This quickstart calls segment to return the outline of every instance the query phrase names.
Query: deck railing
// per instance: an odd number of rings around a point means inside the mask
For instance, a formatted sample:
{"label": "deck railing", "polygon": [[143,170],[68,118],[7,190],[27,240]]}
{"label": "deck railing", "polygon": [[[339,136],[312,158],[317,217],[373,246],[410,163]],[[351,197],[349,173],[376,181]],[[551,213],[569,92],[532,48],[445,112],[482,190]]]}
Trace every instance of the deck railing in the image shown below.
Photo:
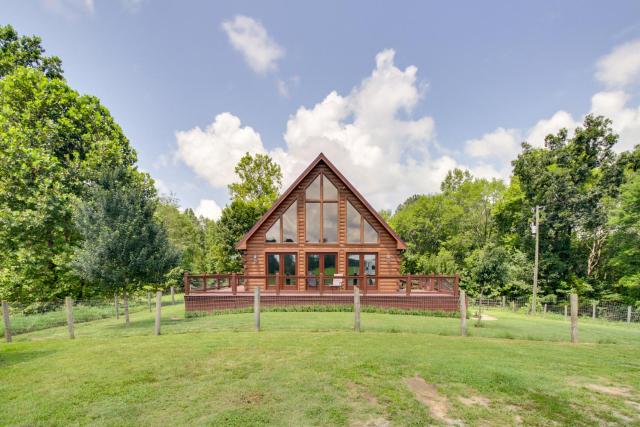
{"label": "deck railing", "polygon": [[321,275],[317,276],[283,275],[274,276],[266,275],[223,274],[205,273],[195,274],[185,273],[184,278],[185,295],[206,293],[229,292],[233,295],[252,292],[253,288],[260,286],[264,292],[283,293],[312,293],[321,295],[327,293],[352,293],[354,286],[358,287],[363,294],[372,293],[380,293],[378,285],[382,282],[395,282],[396,288],[396,294],[404,294],[409,295],[413,292],[424,294],[434,293],[441,294],[459,295],[459,275],[389,275],[329,276]]}

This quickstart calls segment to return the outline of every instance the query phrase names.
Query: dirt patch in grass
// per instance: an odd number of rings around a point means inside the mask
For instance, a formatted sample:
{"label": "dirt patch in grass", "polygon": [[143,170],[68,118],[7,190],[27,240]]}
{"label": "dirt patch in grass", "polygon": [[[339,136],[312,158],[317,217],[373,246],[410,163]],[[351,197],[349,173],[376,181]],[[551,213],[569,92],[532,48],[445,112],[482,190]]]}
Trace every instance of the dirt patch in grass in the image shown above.
{"label": "dirt patch in grass", "polygon": [[[480,321],[494,321],[498,320],[496,317],[484,314],[483,315],[482,313]],[[476,320],[478,319],[478,316],[476,315],[475,314],[472,318]]]}
{"label": "dirt patch in grass", "polygon": [[631,397],[631,391],[628,387],[622,386],[606,386],[598,384],[589,383],[584,385],[584,387],[590,390],[609,395],[613,396],[622,397]]}
{"label": "dirt patch in grass", "polygon": [[463,405],[468,406],[479,406],[488,407],[490,403],[490,400],[484,397],[480,396],[459,396],[458,399]]}
{"label": "dirt patch in grass", "polygon": [[462,425],[461,421],[448,418],[449,404],[447,397],[439,394],[435,385],[427,383],[423,378],[418,375],[404,380],[407,386],[413,393],[418,401],[428,407],[430,416],[449,425]]}
{"label": "dirt patch in grass", "polygon": [[[379,406],[378,399],[372,394],[369,391],[365,386],[351,382],[347,384],[350,398],[366,402],[372,406]],[[355,420],[349,424],[353,427],[388,427],[392,424],[385,417],[379,416],[372,416],[365,420]]]}

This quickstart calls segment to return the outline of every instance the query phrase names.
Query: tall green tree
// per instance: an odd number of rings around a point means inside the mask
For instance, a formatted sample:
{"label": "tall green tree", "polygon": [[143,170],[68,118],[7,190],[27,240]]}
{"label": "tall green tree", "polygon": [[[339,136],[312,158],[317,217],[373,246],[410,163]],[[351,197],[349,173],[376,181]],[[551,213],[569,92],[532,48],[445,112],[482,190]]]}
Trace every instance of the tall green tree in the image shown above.
{"label": "tall green tree", "polygon": [[140,288],[145,284],[162,284],[166,274],[179,263],[179,252],[169,241],[165,228],[155,217],[158,200],[152,181],[147,175],[120,167],[113,170],[104,172],[89,189],[87,196],[78,205],[74,218],[83,241],[71,264],[76,274],[85,280],[100,286],[104,294],[123,293],[126,299],[128,293]]}
{"label": "tall green tree", "polygon": [[282,179],[281,167],[267,155],[258,154],[254,157],[247,153],[240,161],[235,169],[236,174],[240,180],[229,185],[231,201],[222,211],[221,218],[217,221],[213,235],[209,258],[215,270],[219,272],[240,272],[243,266],[241,255],[234,246],[271,206],[279,196]]}
{"label": "tall green tree", "polygon": [[62,79],[50,79],[36,69],[20,67],[0,80],[0,292],[4,298],[25,303],[50,300],[71,293],[77,296],[91,294],[90,284],[84,283],[71,275],[67,266],[74,249],[81,240],[72,220],[72,207],[75,200],[84,196],[89,182],[102,170],[123,166],[130,167],[135,163],[136,156],[128,141],[105,107],[95,97],[78,95]]}
{"label": "tall green tree", "polygon": [[47,78],[62,78],[63,74],[61,59],[56,56],[44,56],[45,50],[41,43],[41,38],[37,36],[20,36],[10,24],[5,26],[0,26],[0,79],[21,67],[27,67],[36,69],[42,72]]}
{"label": "tall green tree", "polygon": [[601,295],[606,284],[602,273],[602,251],[608,235],[607,214],[608,206],[617,196],[622,174],[617,157],[612,148],[617,141],[617,135],[611,130],[611,121],[602,117],[587,116],[582,127],[578,127],[570,139],[565,128],[556,134],[547,136],[544,148],[536,148],[524,143],[523,151],[513,163],[514,168],[511,188],[505,194],[509,199],[501,201],[496,215],[502,232],[517,233],[522,237],[510,240],[533,259],[533,237],[526,230],[532,219],[532,210],[537,205],[544,206],[540,235],[540,284],[544,294],[564,294],[574,289],[591,296]]}

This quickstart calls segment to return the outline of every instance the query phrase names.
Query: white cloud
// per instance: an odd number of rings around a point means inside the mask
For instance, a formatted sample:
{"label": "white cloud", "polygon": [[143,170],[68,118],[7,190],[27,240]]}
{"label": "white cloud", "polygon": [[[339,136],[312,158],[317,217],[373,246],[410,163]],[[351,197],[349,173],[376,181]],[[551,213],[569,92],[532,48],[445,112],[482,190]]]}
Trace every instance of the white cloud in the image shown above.
{"label": "white cloud", "polygon": [[632,149],[636,144],[640,144],[640,107],[627,107],[630,96],[622,91],[598,92],[592,97],[591,104],[591,112],[598,115],[603,115],[613,120],[613,130],[619,134],[619,142],[614,146],[614,150],[620,152]]}
{"label": "white cloud", "polygon": [[[402,70],[394,65],[394,50],[386,50],[377,54],[374,71],[347,95],[331,92],[320,102],[311,107],[301,107],[289,118],[284,135],[286,147],[273,149],[269,154],[282,166],[285,184],[291,183],[319,152],[324,152],[336,165],[366,196],[376,208],[393,208],[410,194],[438,191],[440,182],[449,170],[460,165],[450,156],[432,154],[429,148],[435,134],[433,118],[426,116],[411,118],[411,113],[424,95],[416,78],[417,68],[412,66]],[[249,127],[242,127],[239,118],[224,112],[204,131],[198,128],[176,133],[179,157],[199,175],[205,177],[213,187],[223,187],[234,180],[234,165],[245,152],[262,153],[266,151],[258,134]]]}
{"label": "white cloud", "polygon": [[631,41],[616,47],[611,53],[601,58],[597,63],[597,67],[596,78],[607,86],[616,87],[622,87],[637,83],[640,79],[640,39]]}
{"label": "white cloud", "polygon": [[495,131],[484,134],[481,138],[469,140],[465,142],[465,152],[469,155],[476,158],[487,158],[498,159],[504,161],[509,161],[519,154],[521,138],[520,133],[517,129],[507,129],[499,127]]}
{"label": "white cloud", "polygon": [[233,47],[243,55],[246,62],[256,73],[263,75],[277,69],[277,61],[284,56],[285,52],[283,48],[276,43],[268,34],[265,28],[261,23],[250,17],[241,15],[237,15],[232,21],[226,21],[222,23],[222,28],[228,36],[229,41]]}
{"label": "white cloud", "polygon": [[143,4],[145,0],[121,0],[121,3],[126,12],[132,13],[135,13],[139,11]]}
{"label": "white cloud", "polygon": [[95,5],[94,0],[42,0],[41,3],[45,9],[49,11],[64,17],[65,19],[73,20],[77,19],[83,15],[92,15],[95,11]]}
{"label": "white cloud", "polygon": [[198,206],[194,209],[194,213],[198,216],[204,217],[208,219],[216,220],[220,218],[222,210],[220,206],[213,200],[207,199],[201,199]]}
{"label": "white cloud", "polygon": [[158,194],[162,196],[166,196],[171,194],[171,191],[165,182],[159,178],[153,178],[154,182],[154,185]]}
{"label": "white cloud", "polygon": [[284,80],[280,79],[279,78],[276,82],[276,86],[279,94],[284,98],[288,98],[289,96],[289,88],[287,84]]}
{"label": "white cloud", "polygon": [[222,113],[215,117],[215,121],[204,130],[198,127],[185,131],[176,132],[178,147],[177,156],[182,160],[198,175],[204,178],[214,187],[224,187],[233,182],[235,178],[234,168],[237,163],[246,152],[255,153],[265,153],[260,135],[249,126],[242,127],[239,118],[229,113]]}
{"label": "white cloud", "polygon": [[565,128],[569,131],[569,137],[577,125],[581,124],[573,120],[572,115],[564,111],[560,110],[548,119],[541,119],[529,130],[526,139],[529,144],[535,147],[543,147],[546,136],[550,134],[556,134],[560,129]]}

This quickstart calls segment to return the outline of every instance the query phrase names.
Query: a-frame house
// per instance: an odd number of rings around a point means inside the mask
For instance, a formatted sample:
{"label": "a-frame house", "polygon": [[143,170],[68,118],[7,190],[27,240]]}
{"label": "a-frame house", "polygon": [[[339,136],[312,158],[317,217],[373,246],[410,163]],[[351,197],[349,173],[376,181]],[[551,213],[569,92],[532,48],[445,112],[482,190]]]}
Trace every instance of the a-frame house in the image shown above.
{"label": "a-frame house", "polygon": [[400,275],[400,253],[407,246],[375,210],[331,162],[321,153],[235,246],[243,255],[245,276],[252,277],[266,276],[266,279],[248,279],[251,287],[275,288],[287,292],[351,292],[354,285],[366,292],[389,293],[398,292],[398,280],[391,277]]}

